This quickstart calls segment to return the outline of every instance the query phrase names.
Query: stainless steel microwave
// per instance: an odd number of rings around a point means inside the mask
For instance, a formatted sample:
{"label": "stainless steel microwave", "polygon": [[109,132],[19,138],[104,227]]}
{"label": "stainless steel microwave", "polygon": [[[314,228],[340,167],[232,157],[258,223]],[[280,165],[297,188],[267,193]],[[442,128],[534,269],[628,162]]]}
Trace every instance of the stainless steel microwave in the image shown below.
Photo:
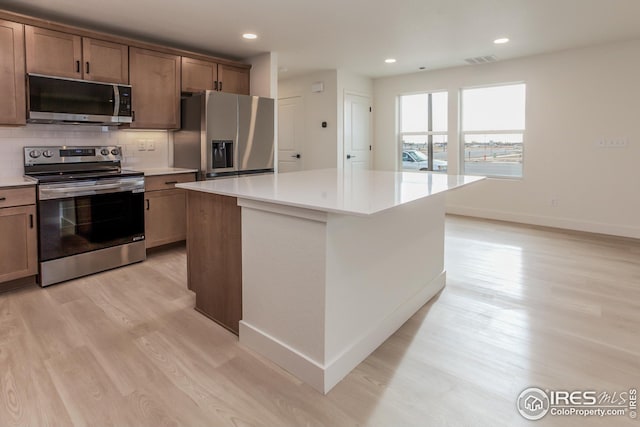
{"label": "stainless steel microwave", "polygon": [[35,74],[28,74],[28,113],[27,122],[32,123],[50,123],[89,124],[113,126],[132,122],[131,86],[118,84],[96,82],[39,75]]}

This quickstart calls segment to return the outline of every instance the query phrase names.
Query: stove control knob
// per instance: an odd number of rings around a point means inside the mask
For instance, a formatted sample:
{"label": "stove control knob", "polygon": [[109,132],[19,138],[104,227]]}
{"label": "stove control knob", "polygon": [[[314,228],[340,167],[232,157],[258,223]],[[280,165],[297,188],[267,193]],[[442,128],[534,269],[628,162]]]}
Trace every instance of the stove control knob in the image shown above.
{"label": "stove control knob", "polygon": [[43,156],[49,158],[53,156],[53,151],[49,150],[45,150],[42,154],[45,155]]}
{"label": "stove control knob", "polygon": [[33,150],[29,152],[29,156],[34,159],[40,157],[41,153],[41,152],[37,150]]}
{"label": "stove control knob", "polygon": [[117,155],[119,154],[119,150],[116,148],[115,148],[111,150],[111,154],[113,155]]}
{"label": "stove control knob", "polygon": [[107,156],[105,155],[109,155],[109,150],[106,148],[102,148],[100,152],[101,154],[102,155]]}

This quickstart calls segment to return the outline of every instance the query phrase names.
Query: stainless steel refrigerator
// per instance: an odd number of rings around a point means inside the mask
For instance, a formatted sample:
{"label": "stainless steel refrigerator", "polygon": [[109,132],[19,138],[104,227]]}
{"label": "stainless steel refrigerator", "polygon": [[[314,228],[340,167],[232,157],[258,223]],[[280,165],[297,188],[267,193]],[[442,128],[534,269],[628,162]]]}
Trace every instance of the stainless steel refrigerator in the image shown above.
{"label": "stainless steel refrigerator", "polygon": [[203,180],[226,176],[274,172],[274,99],[212,91],[207,91],[181,100],[182,128],[174,134],[174,166],[198,169],[198,179]]}

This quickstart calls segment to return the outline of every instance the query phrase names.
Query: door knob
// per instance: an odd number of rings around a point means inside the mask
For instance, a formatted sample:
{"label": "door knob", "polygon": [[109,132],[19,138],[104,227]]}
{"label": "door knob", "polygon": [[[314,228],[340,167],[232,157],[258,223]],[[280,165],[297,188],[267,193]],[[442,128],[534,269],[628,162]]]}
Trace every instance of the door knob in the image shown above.
{"label": "door knob", "polygon": [[347,159],[356,158],[356,157],[355,155],[347,154]]}
{"label": "door knob", "polygon": [[300,154],[296,154],[291,156],[293,158],[300,159],[301,157],[301,155]]}

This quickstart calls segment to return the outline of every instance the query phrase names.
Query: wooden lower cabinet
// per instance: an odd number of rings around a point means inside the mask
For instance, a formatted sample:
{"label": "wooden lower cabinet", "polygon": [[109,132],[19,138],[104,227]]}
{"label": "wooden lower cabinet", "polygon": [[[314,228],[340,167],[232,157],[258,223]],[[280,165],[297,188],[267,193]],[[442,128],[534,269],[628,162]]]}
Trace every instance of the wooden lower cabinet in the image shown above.
{"label": "wooden lower cabinet", "polygon": [[179,182],[188,182],[195,181],[195,173],[155,176],[145,178],[145,239],[147,249],[171,243],[182,241],[186,239],[186,194],[184,190],[175,188],[174,185]]}
{"label": "wooden lower cabinet", "polygon": [[242,317],[242,260],[241,237],[241,209],[237,204],[237,198],[192,191],[187,191],[187,242],[188,286],[196,295],[196,309],[237,335],[239,331],[239,322]]}
{"label": "wooden lower cabinet", "polygon": [[35,204],[25,206],[8,207],[0,209],[0,252],[0,283],[35,275],[38,271],[37,258],[37,243],[36,210]]}
{"label": "wooden lower cabinet", "polygon": [[145,227],[145,235],[146,247],[150,248],[174,242],[182,241],[186,239],[186,199],[184,191],[179,189],[167,190],[148,192],[146,196]]}

